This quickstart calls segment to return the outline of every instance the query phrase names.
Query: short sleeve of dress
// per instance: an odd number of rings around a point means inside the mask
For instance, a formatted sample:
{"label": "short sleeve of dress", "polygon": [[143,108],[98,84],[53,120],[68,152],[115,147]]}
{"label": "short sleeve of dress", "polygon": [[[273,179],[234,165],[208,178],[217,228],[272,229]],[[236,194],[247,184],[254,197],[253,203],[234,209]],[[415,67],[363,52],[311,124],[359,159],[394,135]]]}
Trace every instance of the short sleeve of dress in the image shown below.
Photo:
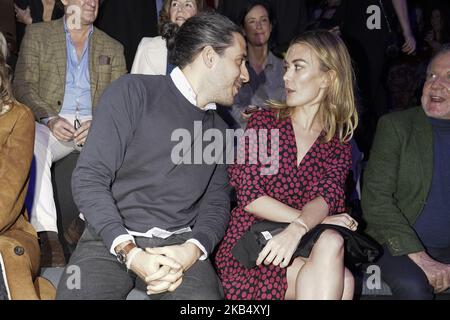
{"label": "short sleeve of dress", "polygon": [[346,178],[351,167],[351,145],[348,143],[341,144],[336,137],[331,142],[333,146],[332,150],[326,160],[324,173],[321,179],[308,186],[306,193],[309,199],[313,199],[322,196],[328,205],[330,215],[332,214],[344,212],[345,208],[345,190],[344,192]]}
{"label": "short sleeve of dress", "polygon": [[[244,208],[249,204],[260,197],[266,195],[266,189],[268,175],[264,173],[264,165],[261,164],[260,153],[261,144],[265,139],[268,152],[270,152],[271,132],[275,119],[271,111],[261,111],[254,114],[248,121],[244,136],[238,139],[237,154],[237,158],[234,164],[228,167],[228,171],[231,185],[236,188],[236,193],[239,205]],[[261,135],[268,138],[261,140]],[[243,156],[240,159],[239,155]]]}

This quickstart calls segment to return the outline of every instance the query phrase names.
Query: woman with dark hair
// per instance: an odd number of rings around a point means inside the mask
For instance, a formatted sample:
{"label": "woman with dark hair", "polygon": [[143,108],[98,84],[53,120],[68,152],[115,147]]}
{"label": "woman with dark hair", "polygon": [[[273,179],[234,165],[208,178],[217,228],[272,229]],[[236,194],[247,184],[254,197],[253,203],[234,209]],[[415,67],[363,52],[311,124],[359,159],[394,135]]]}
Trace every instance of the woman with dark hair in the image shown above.
{"label": "woman with dark hair", "polygon": [[[352,299],[354,289],[354,281],[351,272],[344,267],[344,242],[340,233],[330,229],[324,230],[314,244],[308,257],[292,257],[302,238],[310,230],[322,223],[339,225],[355,231],[357,227],[356,221],[344,212],[344,184],[351,165],[351,147],[349,143],[358,122],[354,94],[354,77],[349,54],[341,39],[329,31],[310,31],[294,39],[286,55],[284,80],[286,88],[286,100],[285,104],[271,103],[272,110],[264,110],[253,114],[247,125],[247,134],[252,130],[259,138],[265,131],[268,138],[266,148],[279,155],[272,172],[267,172],[256,146],[251,143],[240,143],[240,149],[245,155],[246,163],[232,165],[229,169],[231,185],[235,187],[238,201],[237,206],[232,212],[228,229],[215,259],[217,268],[227,299]],[[283,231],[273,236],[259,253],[255,267],[247,268],[236,259],[232,252],[236,244],[253,225],[262,220],[289,224]]]}
{"label": "woman with dark hair", "polygon": [[173,67],[168,61],[168,57],[167,42],[173,37],[173,33],[189,18],[203,11],[204,7],[204,0],[164,0],[163,7],[160,13],[159,24],[159,30],[160,36],[150,38],[144,37],[140,43],[136,53],[131,71],[132,74],[162,75],[169,74]]}
{"label": "woman with dark hair", "polygon": [[241,22],[246,37],[247,47],[247,60],[246,64],[250,77],[250,81],[242,87],[235,99],[235,103],[230,111],[235,122],[233,127],[245,127],[246,123],[252,112],[259,109],[255,106],[264,107],[268,100],[275,100],[279,101],[283,100],[284,94],[284,85],[282,77],[283,71],[283,62],[270,51],[270,40],[274,22],[271,7],[267,1],[252,1],[247,7],[242,15]]}
{"label": "woman with dark hair", "polygon": [[430,18],[430,29],[425,38],[425,40],[431,49],[431,55],[434,55],[441,47],[445,43],[450,42],[450,35],[449,20],[448,10],[445,10],[445,8],[435,8],[431,11]]}
{"label": "woman with dark hair", "polygon": [[30,110],[16,101],[12,95],[9,71],[5,61],[6,51],[6,40],[0,32],[0,182],[0,289],[0,298],[13,299],[49,299],[54,297],[55,290],[51,284],[46,280],[36,276],[39,270],[40,254],[36,231],[28,221],[27,213],[24,204],[29,178],[29,171],[33,155],[34,135],[34,116]]}

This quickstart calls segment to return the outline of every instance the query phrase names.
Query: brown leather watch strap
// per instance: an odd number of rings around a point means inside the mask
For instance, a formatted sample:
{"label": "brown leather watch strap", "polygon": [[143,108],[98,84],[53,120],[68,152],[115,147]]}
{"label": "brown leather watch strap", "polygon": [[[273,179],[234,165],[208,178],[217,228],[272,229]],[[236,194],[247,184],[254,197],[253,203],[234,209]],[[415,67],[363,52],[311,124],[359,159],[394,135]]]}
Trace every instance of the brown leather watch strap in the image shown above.
{"label": "brown leather watch strap", "polygon": [[136,244],[135,244],[132,242],[128,244],[119,251],[121,251],[125,252],[128,255],[131,250],[137,247]]}
{"label": "brown leather watch strap", "polygon": [[116,253],[121,252],[125,252],[123,253],[128,254],[133,248],[137,247],[135,243],[131,242],[129,242],[129,243],[122,247],[118,246],[119,247],[115,249]]}

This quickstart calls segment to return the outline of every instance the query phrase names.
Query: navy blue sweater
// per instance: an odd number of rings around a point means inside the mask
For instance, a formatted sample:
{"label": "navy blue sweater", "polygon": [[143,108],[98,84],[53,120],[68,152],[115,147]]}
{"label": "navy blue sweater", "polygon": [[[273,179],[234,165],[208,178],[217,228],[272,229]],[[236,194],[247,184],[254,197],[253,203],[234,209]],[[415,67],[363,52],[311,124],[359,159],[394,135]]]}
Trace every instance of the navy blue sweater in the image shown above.
{"label": "navy blue sweater", "polygon": [[[194,121],[200,121],[204,131],[211,128],[217,128],[225,135],[226,123],[213,111],[204,111],[191,104],[178,90],[170,77],[162,76],[126,75],[111,84],[105,91],[98,105],[86,144],[79,158],[72,180],[73,193],[75,202],[87,221],[102,238],[108,250],[117,236],[127,233],[126,229],[139,232],[145,232],[154,227],[172,231],[189,226],[193,229],[192,237],[200,242],[209,254],[223,237],[229,218],[229,193],[228,178],[225,164],[200,164],[174,163],[172,155],[175,146],[179,145],[180,141],[172,136],[176,129],[183,129],[191,135],[193,141],[188,141],[187,146],[193,149],[194,140],[201,139],[200,135],[194,137]],[[194,150],[189,150],[190,156],[194,157]],[[209,143],[200,142],[207,147]]]}
{"label": "navy blue sweater", "polygon": [[450,247],[450,120],[443,120],[430,118],[433,130],[434,160],[432,183],[425,207],[415,224],[414,227],[425,247],[440,248]]}

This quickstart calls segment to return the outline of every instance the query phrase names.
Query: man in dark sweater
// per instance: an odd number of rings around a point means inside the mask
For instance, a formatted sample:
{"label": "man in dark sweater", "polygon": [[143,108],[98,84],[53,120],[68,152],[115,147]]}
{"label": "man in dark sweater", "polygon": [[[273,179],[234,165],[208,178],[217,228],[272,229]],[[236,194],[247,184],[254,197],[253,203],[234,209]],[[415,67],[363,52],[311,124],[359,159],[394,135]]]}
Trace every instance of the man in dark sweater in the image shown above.
{"label": "man in dark sweater", "polygon": [[[204,157],[211,144],[204,135],[208,129],[225,135],[226,125],[212,109],[215,103],[230,106],[242,83],[248,81],[248,73],[245,64],[245,42],[240,29],[225,17],[210,12],[188,20],[176,34],[170,62],[178,67],[168,76],[127,75],[113,83],[102,97],[87,141],[74,172],[72,184],[75,201],[87,222],[87,226],[59,284],[57,299],[124,299],[134,286],[143,286],[152,298],[177,299],[219,299],[223,297],[220,284],[208,257],[223,236],[229,219],[229,190],[226,170],[224,146],[217,144],[215,149],[220,151],[213,163]],[[75,286],[69,273],[76,266],[80,272],[80,284]]]}
{"label": "man in dark sweater", "polygon": [[450,45],[445,45],[430,62],[422,96],[422,108],[415,108],[385,116],[380,119],[371,156],[365,174],[362,202],[363,212],[368,224],[368,232],[384,245],[386,250],[378,263],[381,268],[381,276],[387,282],[396,298],[401,299],[432,299],[434,294],[447,290],[450,286],[450,105]]}

